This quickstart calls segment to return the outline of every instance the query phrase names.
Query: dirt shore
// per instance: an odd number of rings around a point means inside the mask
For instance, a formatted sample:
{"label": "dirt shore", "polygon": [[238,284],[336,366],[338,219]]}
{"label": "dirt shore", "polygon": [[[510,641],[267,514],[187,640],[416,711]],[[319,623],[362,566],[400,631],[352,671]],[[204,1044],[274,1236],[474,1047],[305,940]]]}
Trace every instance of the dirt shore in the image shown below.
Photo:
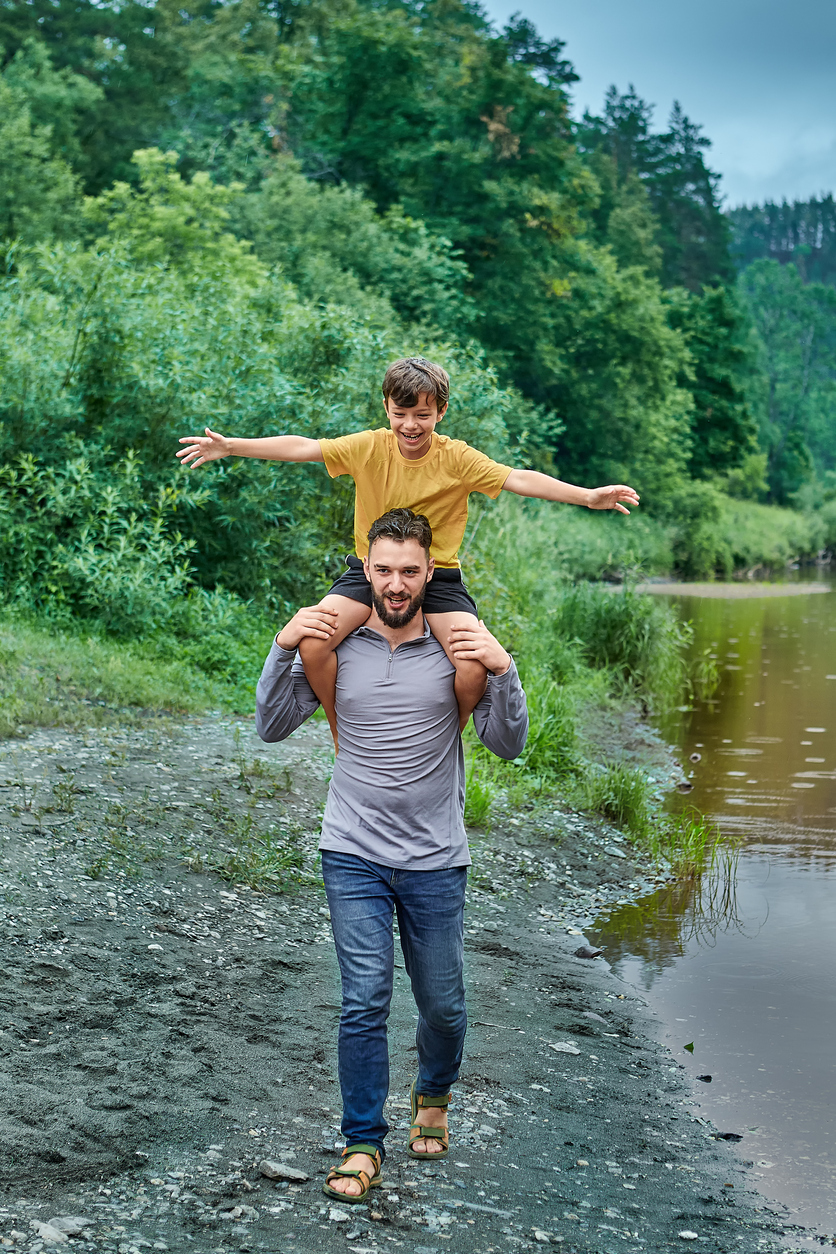
{"label": "dirt shore", "polygon": [[[474,833],[466,938],[470,1022],[464,1068],[451,1113],[451,1154],[443,1163],[428,1167],[405,1156],[409,1087],[414,1071],[414,1009],[400,964],[390,1025],[393,1066],[384,1184],[368,1207],[332,1205],[319,1190],[325,1169],[338,1158],[340,1106],[335,1061],[339,987],[324,896],[316,881],[317,831],[331,763],[325,727],[311,723],[281,746],[262,746],[250,720],[209,719],[73,734],[52,730],[0,745],[0,1175],[0,1246],[35,1252],[59,1244],[116,1252],[324,1251],[487,1254],[552,1246],[579,1254],[695,1249],[748,1252],[795,1249],[803,1239],[781,1210],[748,1190],[743,1160],[712,1129],[689,1112],[691,1095],[680,1065],[656,1042],[657,1028],[636,991],[620,983],[602,960],[576,958],[584,927],[607,905],[649,892],[655,877],[634,862],[618,834],[565,809],[523,809],[501,814],[489,834]],[[648,741],[662,782],[671,762]],[[270,889],[286,883],[284,893],[242,887],[243,874]],[[276,1164],[277,1181],[261,1173],[264,1159]]]}

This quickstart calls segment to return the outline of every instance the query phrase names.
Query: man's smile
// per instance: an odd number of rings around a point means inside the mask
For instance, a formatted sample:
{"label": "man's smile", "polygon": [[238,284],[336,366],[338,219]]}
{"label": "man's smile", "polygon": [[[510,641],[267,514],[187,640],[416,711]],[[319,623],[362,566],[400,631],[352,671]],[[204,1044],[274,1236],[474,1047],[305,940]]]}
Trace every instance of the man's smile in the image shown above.
{"label": "man's smile", "polygon": [[409,595],[405,592],[397,593],[390,593],[383,593],[384,599],[394,612],[397,612],[408,604],[411,599]]}

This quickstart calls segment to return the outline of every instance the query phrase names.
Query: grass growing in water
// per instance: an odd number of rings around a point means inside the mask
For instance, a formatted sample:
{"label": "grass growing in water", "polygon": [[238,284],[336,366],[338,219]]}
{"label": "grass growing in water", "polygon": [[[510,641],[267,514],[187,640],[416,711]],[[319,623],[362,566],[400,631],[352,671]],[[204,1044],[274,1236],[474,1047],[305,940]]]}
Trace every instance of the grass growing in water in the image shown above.
{"label": "grass growing in water", "polygon": [[677,816],[662,816],[652,825],[644,842],[644,847],[655,860],[667,860],[673,873],[678,879],[698,879],[704,872],[712,870],[720,860],[736,859],[736,846],[723,838],[717,825],[693,807]]}
{"label": "grass growing in water", "polygon": [[693,807],[677,815],[660,814],[655,804],[651,784],[641,770],[617,765],[586,775],[578,788],[578,799],[584,807],[603,816],[630,837],[637,849],[648,855],[656,862],[667,862],[677,879],[695,879],[714,867],[718,859],[734,855],[735,846],[723,838],[717,825]]}
{"label": "grass growing in water", "polygon": [[660,814],[653,787],[642,770],[620,765],[589,771],[576,786],[573,799],[583,808],[599,814],[629,836],[636,848],[657,862],[666,862],[677,879],[696,879],[716,866],[719,860],[736,857],[736,845],[722,836],[717,825],[693,807],[675,815]]}

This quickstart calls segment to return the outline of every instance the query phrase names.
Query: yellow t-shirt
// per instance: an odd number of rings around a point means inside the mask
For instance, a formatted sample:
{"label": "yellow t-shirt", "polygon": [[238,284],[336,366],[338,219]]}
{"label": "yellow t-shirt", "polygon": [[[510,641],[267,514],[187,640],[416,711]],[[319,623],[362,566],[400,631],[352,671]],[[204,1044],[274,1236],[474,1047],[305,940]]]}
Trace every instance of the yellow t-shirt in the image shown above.
{"label": "yellow t-shirt", "polygon": [[319,440],[329,476],[351,475],[356,485],[354,528],[356,552],[360,558],[368,555],[367,534],[373,522],[390,509],[407,507],[427,517],[433,530],[432,556],[439,567],[458,568],[460,564],[457,556],[467,522],[469,493],[479,491],[494,499],[498,496],[512,468],[495,462],[463,441],[451,439],[433,431],[429,450],[420,458],[412,460],[403,457],[392,429],[380,428],[336,438]]}

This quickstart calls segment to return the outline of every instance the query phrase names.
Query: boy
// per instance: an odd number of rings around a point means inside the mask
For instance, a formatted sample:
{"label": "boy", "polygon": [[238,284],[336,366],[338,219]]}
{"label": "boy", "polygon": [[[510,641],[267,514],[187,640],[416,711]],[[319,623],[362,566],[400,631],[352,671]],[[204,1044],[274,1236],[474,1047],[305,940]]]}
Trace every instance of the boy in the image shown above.
{"label": "boy", "polygon": [[407,507],[428,517],[433,534],[433,574],[422,606],[431,631],[442,645],[456,669],[455,690],[462,730],[485,690],[487,672],[480,662],[456,659],[449,636],[453,628],[478,625],[477,607],[463,584],[458,553],[466,525],[469,493],[479,491],[495,499],[503,489],[524,496],[629,513],[621,501],[638,506],[638,494],[625,484],[590,489],[576,487],[539,472],[515,469],[495,462],[466,443],[437,434],[435,428],[445,415],[449,401],[449,377],[443,368],[420,356],[395,361],[387,370],[382,385],[388,427],[331,439],[317,440],[290,435],[253,439],[227,438],[206,428],[205,436],[180,438],[187,447],[176,454],[185,465],[195,466],[231,455],[294,462],[324,462],[330,476],[351,475],[356,485],[354,532],[356,554],[346,557],[347,570],[337,579],[320,605],[336,613],[329,639],[306,638],[299,648],[307,679],[326,713],[336,743],[335,689],[337,668],[336,647],[370,616],[372,595],[362,564],[368,553],[367,533],[374,520],[395,507]]}

